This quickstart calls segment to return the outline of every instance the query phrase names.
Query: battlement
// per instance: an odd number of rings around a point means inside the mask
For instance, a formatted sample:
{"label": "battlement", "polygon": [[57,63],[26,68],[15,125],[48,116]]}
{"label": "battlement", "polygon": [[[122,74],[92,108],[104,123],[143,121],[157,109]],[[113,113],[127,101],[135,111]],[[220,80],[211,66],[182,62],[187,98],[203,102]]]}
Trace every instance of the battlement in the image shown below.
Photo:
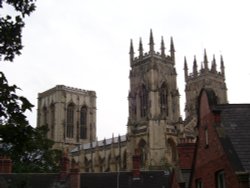
{"label": "battlement", "polygon": [[64,91],[80,94],[84,94],[89,95],[95,97],[96,97],[96,92],[94,91],[81,89],[67,86],[61,85],[56,85],[55,87],[48,90],[42,93],[39,93],[39,97],[42,97],[47,96],[51,94],[56,92],[57,91]]}
{"label": "battlement", "polygon": [[149,44],[149,50],[148,52],[144,52],[142,41],[141,37],[140,39],[139,46],[138,52],[139,50],[139,53],[137,57],[135,57],[135,51],[134,53],[133,43],[131,39],[130,49],[130,53],[129,51],[130,57],[130,66],[132,67],[146,63],[149,59],[153,58],[160,61],[160,62],[165,63],[175,64],[175,60],[174,53],[175,52],[174,47],[173,40],[171,36],[170,49],[170,55],[166,55],[165,52],[165,46],[164,42],[163,37],[161,39],[160,52],[156,52],[154,49],[154,41],[153,37],[152,30],[150,31]]}
{"label": "battlement", "polygon": [[[196,79],[200,77],[212,75],[210,76],[217,78],[225,79],[225,73],[224,62],[222,56],[220,58],[220,71],[217,70],[217,65],[216,60],[214,55],[213,58],[211,62],[208,61],[206,53],[206,50],[204,50],[204,60],[201,62],[201,66],[199,71],[198,72],[197,60],[196,62],[196,57],[194,57],[193,65],[193,69],[191,73],[188,72],[188,67],[186,58],[184,58],[184,64],[185,80],[186,82],[191,80]],[[211,67],[208,66],[209,63],[211,63]]]}

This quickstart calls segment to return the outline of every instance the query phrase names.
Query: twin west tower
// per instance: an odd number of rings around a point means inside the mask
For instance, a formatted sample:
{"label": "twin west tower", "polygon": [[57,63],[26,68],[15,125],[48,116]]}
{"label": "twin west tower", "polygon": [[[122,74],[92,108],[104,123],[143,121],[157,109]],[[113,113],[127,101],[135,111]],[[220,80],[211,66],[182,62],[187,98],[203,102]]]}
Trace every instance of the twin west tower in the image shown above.
{"label": "twin west tower", "polygon": [[163,169],[169,166],[173,166],[178,162],[178,157],[176,147],[179,142],[184,139],[190,140],[195,138],[195,128],[197,120],[197,109],[198,95],[203,88],[211,88],[215,93],[219,103],[227,103],[227,90],[225,80],[225,74],[223,58],[220,59],[220,71],[217,70],[217,64],[215,58],[210,63],[205,50],[203,59],[199,71],[195,57],[192,72],[188,72],[188,65],[185,58],[184,63],[185,86],[186,100],[185,109],[186,117],[183,121],[180,115],[180,96],[177,84],[177,72],[175,66],[176,63],[174,41],[171,37],[168,55],[163,38],[161,39],[160,48],[160,52],[155,51],[155,45],[152,31],[150,31],[149,44],[149,50],[145,53],[141,38],[139,44],[139,55],[135,54],[134,47],[131,39],[129,55],[130,57],[130,71],[129,75],[130,85],[130,89],[128,94],[129,114],[127,125],[127,134],[120,136],[102,140],[96,140],[96,100],[96,95],[94,91],[89,91],[63,86],[57,86],[38,95],[38,126],[47,125],[49,129],[48,137],[52,139],[56,142],[55,147],[62,149],[68,148],[71,155],[78,161],[83,172],[100,172],[132,169],[132,158],[135,154],[140,156],[140,167],[143,169]]}

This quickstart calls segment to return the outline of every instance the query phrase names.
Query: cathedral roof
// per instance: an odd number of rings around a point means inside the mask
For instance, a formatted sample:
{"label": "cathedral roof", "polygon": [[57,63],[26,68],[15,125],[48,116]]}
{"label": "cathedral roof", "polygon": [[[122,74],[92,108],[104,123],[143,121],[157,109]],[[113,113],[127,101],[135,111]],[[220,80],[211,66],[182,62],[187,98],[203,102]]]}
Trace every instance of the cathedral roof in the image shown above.
{"label": "cathedral roof", "polygon": [[113,144],[125,142],[127,141],[127,136],[125,135],[120,136],[111,138],[98,141],[95,141],[88,143],[83,144],[78,147],[75,148],[71,151],[72,153],[77,152],[80,150],[85,150],[97,147],[97,146],[100,147],[107,146]]}

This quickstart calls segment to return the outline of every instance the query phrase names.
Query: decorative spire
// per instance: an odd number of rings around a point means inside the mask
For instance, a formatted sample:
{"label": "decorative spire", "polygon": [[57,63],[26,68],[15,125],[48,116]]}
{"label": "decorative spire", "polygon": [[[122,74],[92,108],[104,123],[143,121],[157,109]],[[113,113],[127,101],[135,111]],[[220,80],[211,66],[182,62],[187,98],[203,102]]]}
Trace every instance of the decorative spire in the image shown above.
{"label": "decorative spire", "polygon": [[193,67],[193,75],[196,76],[197,76],[198,72],[197,69],[197,65],[196,56],[194,56]]}
{"label": "decorative spire", "polygon": [[114,133],[112,133],[112,145],[114,142]]}
{"label": "decorative spire", "polygon": [[204,62],[205,70],[208,70],[208,61],[206,51],[206,49],[204,49]]}
{"label": "decorative spire", "polygon": [[154,52],[154,42],[152,30],[151,28],[150,33],[149,45],[150,47],[150,53],[153,54]]}
{"label": "decorative spire", "polygon": [[222,55],[220,57],[220,64],[221,72],[222,76],[225,76],[225,72],[224,61]]}
{"label": "decorative spire", "polygon": [[139,48],[139,57],[142,57],[143,55],[143,50],[142,39],[140,37]]}
{"label": "decorative spire", "polygon": [[130,43],[130,52],[129,50],[130,58],[131,63],[132,62],[134,58],[134,53],[133,42],[131,38]]}
{"label": "decorative spire", "polygon": [[214,54],[213,57],[211,68],[211,71],[215,73],[216,71],[216,65],[217,67],[216,63],[215,56]]}
{"label": "decorative spire", "polygon": [[184,71],[185,77],[185,81],[187,81],[188,75],[188,69],[186,57],[185,55],[184,60]]}
{"label": "decorative spire", "polygon": [[163,36],[161,38],[161,55],[164,56],[165,56],[165,46]]}
{"label": "decorative spire", "polygon": [[170,54],[173,61],[175,61],[175,50],[174,46],[173,37],[171,37],[170,46]]}
{"label": "decorative spire", "polygon": [[201,66],[200,71],[202,72],[204,68],[203,63],[201,61]]}

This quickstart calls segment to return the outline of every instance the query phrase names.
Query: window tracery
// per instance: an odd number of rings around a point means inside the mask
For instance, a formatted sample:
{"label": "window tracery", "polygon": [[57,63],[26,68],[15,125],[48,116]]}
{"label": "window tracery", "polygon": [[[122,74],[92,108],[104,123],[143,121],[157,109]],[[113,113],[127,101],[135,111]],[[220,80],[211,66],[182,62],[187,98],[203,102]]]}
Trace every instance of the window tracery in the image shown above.
{"label": "window tracery", "polygon": [[74,124],[74,103],[73,105],[72,103],[68,105],[67,112],[67,123],[66,136],[69,138],[73,138]]}
{"label": "window tracery", "polygon": [[162,115],[166,115],[167,117],[168,113],[168,89],[166,84],[164,83],[163,83],[160,89],[160,111]]}
{"label": "window tracery", "polygon": [[87,137],[87,107],[85,106],[83,106],[80,111],[80,139],[86,139]]}
{"label": "window tracery", "polygon": [[141,113],[141,117],[146,117],[148,109],[148,93],[145,85],[142,85],[141,93],[140,98],[140,105],[141,103],[140,107],[141,107],[140,111]]}

